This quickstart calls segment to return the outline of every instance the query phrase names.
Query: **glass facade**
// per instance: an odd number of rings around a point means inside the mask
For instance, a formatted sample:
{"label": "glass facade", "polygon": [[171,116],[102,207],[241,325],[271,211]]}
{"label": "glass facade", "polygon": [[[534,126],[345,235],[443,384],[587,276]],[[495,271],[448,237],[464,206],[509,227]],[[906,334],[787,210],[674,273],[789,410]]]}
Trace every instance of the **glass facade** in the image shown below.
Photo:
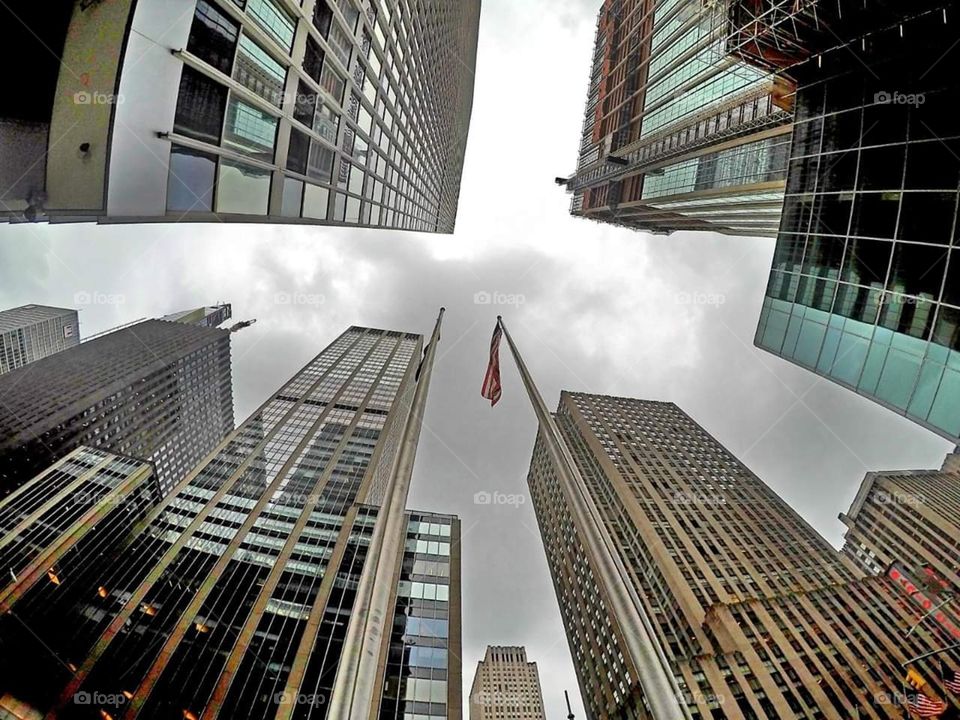
{"label": "glass facade", "polygon": [[355,5],[352,0],[311,0],[296,10],[274,0],[198,0],[184,60],[173,131],[167,203],[168,212],[265,216],[433,232],[452,232],[471,106],[479,2],[426,4],[397,0],[371,0]]}
{"label": "glass facade", "polygon": [[0,312],[0,375],[57,352],[78,345],[80,341],[79,323],[77,311],[38,305],[27,305]]}
{"label": "glass facade", "polygon": [[[69,719],[136,712],[140,718],[182,717],[325,718],[356,593],[381,502],[407,418],[423,343],[420,335],[351,327],[285,384],[180,483],[87,587],[87,601],[61,608],[72,628],[70,638],[53,638],[47,643],[70,658],[77,671],[58,675],[35,693],[0,680],[0,690],[28,695],[31,703]],[[420,636],[419,646],[459,651],[459,605],[450,592],[454,518],[417,515],[412,516],[403,566],[410,565],[397,588],[397,606],[410,616],[410,633]],[[403,672],[403,699],[428,704],[430,712],[446,718],[448,661],[441,652],[423,654],[431,672]],[[91,703],[77,703],[75,697],[94,698]],[[32,647],[26,659],[42,653]],[[454,632],[457,645],[447,645]]]}
{"label": "glass facade", "polygon": [[784,99],[785,87],[763,72],[728,54],[726,42],[726,7],[724,3],[697,4],[679,0],[606,0],[601,8],[577,173],[566,182],[573,195],[572,214],[647,231],[706,230],[742,235],[775,236],[779,220],[789,144],[790,102]]}
{"label": "glass facade", "polygon": [[873,38],[863,54],[875,72],[866,74],[851,58],[831,58],[831,65],[841,64],[847,72],[819,74],[813,67],[798,71],[804,79],[797,96],[797,111],[784,213],[755,343],[759,346],[871,398],[954,441],[960,438],[960,255],[956,233],[958,190],[960,186],[960,124],[951,104],[958,86],[954,66],[939,63],[941,43],[952,44],[951,28],[937,14],[903,38],[893,31]]}

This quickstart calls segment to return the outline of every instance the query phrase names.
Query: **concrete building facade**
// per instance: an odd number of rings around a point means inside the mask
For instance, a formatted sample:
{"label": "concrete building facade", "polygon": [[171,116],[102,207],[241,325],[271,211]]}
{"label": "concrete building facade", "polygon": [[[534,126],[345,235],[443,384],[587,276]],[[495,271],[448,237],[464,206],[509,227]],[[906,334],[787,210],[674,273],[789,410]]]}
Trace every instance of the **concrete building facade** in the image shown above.
{"label": "concrete building facade", "polygon": [[77,311],[68,309],[30,304],[0,312],[0,375],[57,352],[80,344],[79,320]]}
{"label": "concrete building facade", "polygon": [[547,720],[544,707],[537,664],[527,660],[526,649],[521,646],[488,646],[483,659],[478,664],[470,693],[470,720]]}

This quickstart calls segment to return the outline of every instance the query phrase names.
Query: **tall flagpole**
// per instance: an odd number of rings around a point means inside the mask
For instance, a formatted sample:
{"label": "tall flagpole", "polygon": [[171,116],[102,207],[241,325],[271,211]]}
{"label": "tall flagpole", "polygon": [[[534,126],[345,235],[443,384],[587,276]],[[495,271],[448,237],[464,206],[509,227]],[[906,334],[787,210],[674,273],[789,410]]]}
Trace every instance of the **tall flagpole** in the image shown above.
{"label": "tall flagpole", "polygon": [[358,587],[329,704],[327,720],[367,720],[375,708],[375,682],[384,635],[392,618],[395,565],[406,537],[405,526],[406,501],[408,497],[415,457],[423,420],[436,349],[440,339],[440,329],[445,309],[441,307],[431,339],[425,350],[414,395],[391,476],[374,529]]}
{"label": "tall flagpole", "polygon": [[653,627],[619,555],[613,549],[612,541],[602,523],[597,509],[569,449],[564,441],[502,319],[498,315],[498,322],[506,338],[539,423],[541,432],[562,487],[569,499],[575,522],[596,560],[596,570],[617,619],[627,651],[636,669],[641,688],[655,720],[684,720],[690,716],[666,657],[656,639]]}

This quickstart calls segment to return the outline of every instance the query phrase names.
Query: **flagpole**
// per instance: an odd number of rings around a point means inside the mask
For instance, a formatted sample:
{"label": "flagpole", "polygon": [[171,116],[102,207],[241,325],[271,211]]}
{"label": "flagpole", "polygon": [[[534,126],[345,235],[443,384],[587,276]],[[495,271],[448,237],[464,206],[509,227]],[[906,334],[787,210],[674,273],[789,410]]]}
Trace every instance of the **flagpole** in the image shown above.
{"label": "flagpole", "polygon": [[538,419],[541,432],[562,487],[569,500],[575,523],[596,560],[594,569],[611,605],[628,653],[636,670],[641,688],[655,720],[677,720],[691,718],[665,654],[656,639],[653,627],[619,555],[612,548],[612,542],[602,523],[597,509],[569,449],[564,441],[502,319],[499,315],[498,321],[515,361],[531,403]]}
{"label": "flagpole", "polygon": [[328,720],[367,720],[375,708],[375,681],[384,635],[392,618],[391,600],[393,596],[395,565],[406,537],[405,526],[406,501],[408,497],[416,451],[419,440],[436,349],[440,339],[440,330],[445,309],[441,307],[431,339],[425,349],[419,376],[388,486],[374,528],[357,591],[329,704]]}

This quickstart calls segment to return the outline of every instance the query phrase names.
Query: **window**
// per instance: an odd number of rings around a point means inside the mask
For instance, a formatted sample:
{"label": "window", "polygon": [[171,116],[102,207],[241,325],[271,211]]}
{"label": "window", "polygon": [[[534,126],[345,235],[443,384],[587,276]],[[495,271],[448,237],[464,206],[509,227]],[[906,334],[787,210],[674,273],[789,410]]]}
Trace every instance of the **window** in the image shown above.
{"label": "window", "polygon": [[268,162],[272,160],[278,119],[232,96],[227,106],[224,134],[224,145],[238,151]]}
{"label": "window", "polygon": [[295,23],[279,5],[273,0],[250,0],[247,4],[247,13],[269,34],[288,52],[291,50],[294,36]]}
{"label": "window", "polygon": [[181,80],[174,124],[174,132],[199,140],[219,145],[224,117],[227,89],[188,66],[183,66]]}
{"label": "window", "polygon": [[301,80],[298,84],[298,91],[293,114],[295,119],[305,125],[310,126],[313,120],[314,113],[314,109],[316,105],[317,96],[306,83]]}
{"label": "window", "polygon": [[304,58],[302,66],[305,72],[319,84],[322,70],[324,55],[323,51],[312,37],[308,36],[307,38]]}
{"label": "window", "polygon": [[349,35],[341,29],[337,23],[332,23],[330,29],[327,39],[331,47],[344,66],[349,68],[352,47],[352,43]]}
{"label": "window", "polygon": [[286,69],[255,43],[244,35],[239,42],[239,50],[233,76],[238,82],[269,102],[279,107],[283,96],[286,73]]}
{"label": "window", "polygon": [[212,154],[173,145],[171,149],[167,194],[167,209],[174,211],[212,211],[214,181],[216,166],[216,158]]}
{"label": "window", "polygon": [[238,24],[232,20],[215,6],[204,0],[198,0],[194,18],[191,27],[187,47],[189,52],[225,74],[229,74],[233,60],[239,29]]}
{"label": "window", "polygon": [[291,127],[291,132],[287,160],[287,169],[300,174],[306,174],[307,168],[307,163],[310,146],[310,141],[307,135]]}
{"label": "window", "polygon": [[330,29],[333,13],[326,0],[317,0],[314,10],[312,21],[314,26],[318,31],[322,37],[326,38]]}
{"label": "window", "polygon": [[307,184],[304,189],[303,210],[303,217],[318,219],[326,219],[328,212],[329,190],[312,184]]}
{"label": "window", "polygon": [[303,193],[304,184],[302,181],[287,177],[284,179],[281,209],[281,215],[285,217],[299,217],[301,210],[301,201]]}
{"label": "window", "polygon": [[323,68],[321,75],[320,84],[334,99],[338,104],[342,102],[345,84],[344,79],[328,65]]}
{"label": "window", "polygon": [[319,103],[316,110],[313,127],[314,131],[335,145],[336,143],[340,119],[338,114],[328,106],[323,103]]}
{"label": "window", "polygon": [[306,172],[310,177],[321,180],[328,183],[332,181],[332,174],[335,157],[334,151],[315,141],[312,141],[310,149]]}
{"label": "window", "polygon": [[217,212],[261,215],[267,214],[271,172],[225,159],[221,159],[219,180],[217,186]]}

